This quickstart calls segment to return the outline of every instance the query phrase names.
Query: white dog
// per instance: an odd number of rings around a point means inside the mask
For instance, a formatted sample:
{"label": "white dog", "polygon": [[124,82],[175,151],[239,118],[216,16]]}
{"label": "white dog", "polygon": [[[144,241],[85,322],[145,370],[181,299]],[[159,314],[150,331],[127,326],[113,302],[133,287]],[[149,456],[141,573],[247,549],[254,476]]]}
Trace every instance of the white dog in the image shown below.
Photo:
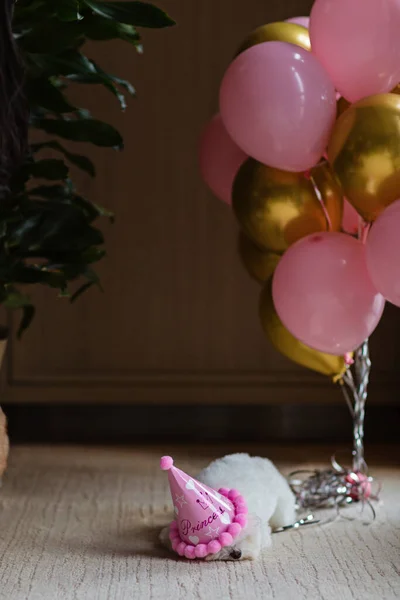
{"label": "white dog", "polygon": [[[247,525],[231,547],[223,547],[219,553],[207,556],[206,560],[235,560],[254,559],[258,558],[262,550],[271,545],[271,530],[293,524],[296,520],[295,498],[286,480],[276,468],[270,460],[259,457],[251,457],[247,454],[239,453],[215,460],[198,475],[197,480],[216,490],[222,487],[237,488],[246,500],[249,512]],[[169,526],[161,531],[160,540],[167,548],[171,549],[171,543],[169,539]]]}

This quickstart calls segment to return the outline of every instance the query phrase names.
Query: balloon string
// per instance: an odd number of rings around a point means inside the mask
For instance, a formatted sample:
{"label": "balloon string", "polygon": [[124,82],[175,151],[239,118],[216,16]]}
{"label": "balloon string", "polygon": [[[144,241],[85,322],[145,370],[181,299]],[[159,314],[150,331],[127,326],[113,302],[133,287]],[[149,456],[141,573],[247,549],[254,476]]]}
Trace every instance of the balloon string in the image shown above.
{"label": "balloon string", "polygon": [[311,173],[310,176],[310,180],[313,186],[316,196],[320,203],[324,213],[325,218],[326,218],[328,229],[330,232],[333,230],[332,226],[332,222],[329,214],[326,207],[321,194],[318,188],[312,175]]}
{"label": "balloon string", "polygon": [[364,430],[365,408],[368,392],[369,377],[371,366],[369,355],[368,339],[355,351],[355,361],[354,365],[355,371],[355,379],[350,367],[343,376],[343,381],[342,390],[353,420],[353,471],[366,473],[367,467],[364,458]]}
{"label": "balloon string", "polygon": [[358,233],[358,239],[364,244],[366,243],[366,239],[367,239],[370,227],[370,224],[366,222],[360,217],[359,216]]}
{"label": "balloon string", "polygon": [[345,379],[346,373],[345,375],[341,382],[341,388],[347,405],[349,409],[349,411],[353,419],[354,419],[354,411],[351,398],[349,392],[349,391],[345,383]]}
{"label": "balloon string", "polygon": [[[371,367],[371,362],[369,354],[369,343],[367,338],[360,347],[355,351],[354,358],[354,368],[355,380],[351,368],[348,368],[343,378],[344,385],[342,387],[346,402],[349,406],[353,421],[353,471],[367,473],[367,465],[364,458],[364,432],[365,406],[368,394],[368,386]],[[359,217],[358,234],[358,238],[364,245],[370,228],[370,224],[364,221],[362,217]],[[350,395],[354,398],[351,403]]]}

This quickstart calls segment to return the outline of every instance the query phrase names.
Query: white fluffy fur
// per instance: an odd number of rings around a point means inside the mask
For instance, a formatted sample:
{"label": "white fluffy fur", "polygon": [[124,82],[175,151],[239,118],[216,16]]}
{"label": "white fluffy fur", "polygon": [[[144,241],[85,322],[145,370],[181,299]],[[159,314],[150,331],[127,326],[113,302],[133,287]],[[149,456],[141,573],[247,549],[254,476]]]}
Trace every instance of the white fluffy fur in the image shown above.
{"label": "white fluffy fur", "polygon": [[[235,539],[232,547],[222,548],[218,554],[208,556],[206,560],[235,560],[230,556],[235,549],[241,552],[241,560],[258,558],[261,551],[271,545],[271,530],[296,522],[295,499],[287,482],[270,460],[259,457],[251,457],[247,454],[242,453],[227,456],[214,461],[197,476],[198,480],[212,488],[217,490],[221,487],[234,488],[239,490],[246,500],[249,511],[247,526],[239,537]],[[171,549],[169,538],[169,526],[161,530],[160,539],[163,544]]]}

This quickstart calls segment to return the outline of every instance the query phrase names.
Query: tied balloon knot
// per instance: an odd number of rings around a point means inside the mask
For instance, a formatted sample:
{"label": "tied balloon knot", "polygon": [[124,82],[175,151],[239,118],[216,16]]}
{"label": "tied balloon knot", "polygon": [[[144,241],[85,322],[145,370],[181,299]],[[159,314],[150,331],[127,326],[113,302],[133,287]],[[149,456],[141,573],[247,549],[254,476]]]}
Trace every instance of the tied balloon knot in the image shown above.
{"label": "tied balloon knot", "polygon": [[346,365],[349,366],[353,365],[354,363],[354,357],[353,359],[354,354],[351,352],[349,352],[344,354],[344,360]]}
{"label": "tied balloon knot", "polygon": [[350,485],[349,494],[353,501],[359,501],[363,499],[367,499],[371,497],[372,491],[372,484],[373,478],[366,475],[360,472],[348,472],[345,478],[346,483]]}

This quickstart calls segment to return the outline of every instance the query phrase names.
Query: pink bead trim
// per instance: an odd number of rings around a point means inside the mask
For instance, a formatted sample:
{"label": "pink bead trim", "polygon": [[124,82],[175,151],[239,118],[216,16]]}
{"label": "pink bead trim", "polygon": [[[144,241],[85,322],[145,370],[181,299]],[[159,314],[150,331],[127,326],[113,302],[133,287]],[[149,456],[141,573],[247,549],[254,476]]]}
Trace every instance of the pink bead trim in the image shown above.
{"label": "pink bead trim", "polygon": [[211,541],[207,544],[199,544],[195,546],[188,544],[180,539],[177,521],[172,521],[170,525],[170,531],[169,535],[172,545],[173,550],[177,552],[180,556],[184,556],[191,560],[198,558],[202,558],[208,555],[218,553],[222,547],[229,546],[235,538],[237,538],[241,532],[247,525],[247,505],[244,499],[237,490],[230,490],[226,488],[219,488],[219,493],[229,499],[234,506],[235,510],[233,521],[228,528],[226,532],[221,533],[219,537]]}

